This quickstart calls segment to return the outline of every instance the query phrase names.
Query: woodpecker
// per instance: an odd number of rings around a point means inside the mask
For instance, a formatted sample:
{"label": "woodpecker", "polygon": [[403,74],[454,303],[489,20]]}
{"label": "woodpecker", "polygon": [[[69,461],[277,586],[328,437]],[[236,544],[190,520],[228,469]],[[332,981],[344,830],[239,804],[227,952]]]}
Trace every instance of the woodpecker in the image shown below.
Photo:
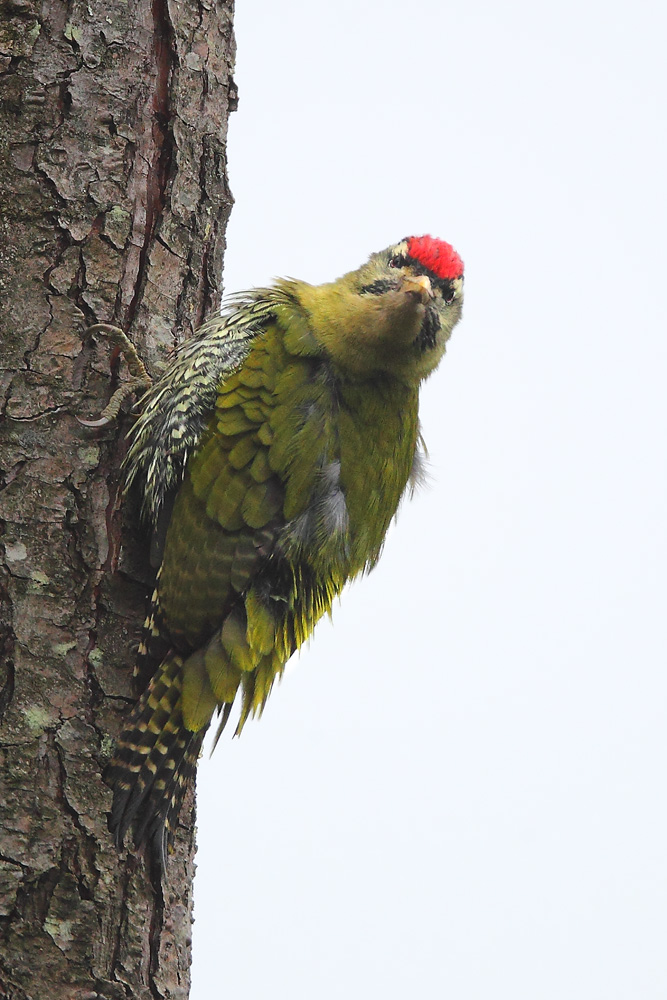
{"label": "woodpecker", "polygon": [[115,792],[109,825],[120,847],[130,827],[138,844],[151,838],[162,864],[187,786],[193,781],[204,736],[217,712],[221,733],[236,700],[239,705],[238,735],[249,717],[261,714],[276,679],[349,580],[374,567],[403,494],[419,479],[423,455],[418,416],[419,384],[437,368],[462,309],[463,262],[450,244],[430,236],[410,237],[370,257],[366,263],[333,282],[316,286],[289,278],[239,296],[179,349],[172,363],[143,397],[125,461],[126,486],[140,489],[143,516],[151,531],[157,579],[138,654],[137,673],[153,674],[120,739],[107,776]]}

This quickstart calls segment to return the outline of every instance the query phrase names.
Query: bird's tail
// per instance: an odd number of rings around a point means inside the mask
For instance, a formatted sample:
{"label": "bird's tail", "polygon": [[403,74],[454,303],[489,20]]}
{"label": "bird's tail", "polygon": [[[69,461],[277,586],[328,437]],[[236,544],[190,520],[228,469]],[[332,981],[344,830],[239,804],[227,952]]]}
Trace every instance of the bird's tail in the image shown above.
{"label": "bird's tail", "polygon": [[114,793],[109,825],[117,844],[121,848],[128,829],[133,825],[135,843],[140,845],[147,837],[152,840],[163,867],[165,862],[167,843],[177,821],[186,790],[193,783],[202,742],[208,726],[204,725],[197,733],[185,728],[181,710],[181,696],[184,659],[171,652],[164,660],[134,709],[128,727],[120,737],[115,755],[108,768],[106,778]]}

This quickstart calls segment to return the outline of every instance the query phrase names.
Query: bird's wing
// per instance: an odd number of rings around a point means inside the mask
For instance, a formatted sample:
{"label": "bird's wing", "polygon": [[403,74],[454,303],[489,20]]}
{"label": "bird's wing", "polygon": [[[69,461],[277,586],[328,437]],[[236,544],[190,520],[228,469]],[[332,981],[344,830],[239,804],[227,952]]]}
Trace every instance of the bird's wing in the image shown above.
{"label": "bird's wing", "polygon": [[130,443],[124,463],[127,490],[136,482],[142,494],[142,513],[163,541],[175,492],[182,481],[188,459],[197,449],[213,411],[220,384],[243,363],[253,341],[273,318],[274,309],[279,300],[274,289],[259,289],[231,301],[228,311],[206,323],[195,336],[180,346],[172,362],[141,401],[141,413],[129,434]]}

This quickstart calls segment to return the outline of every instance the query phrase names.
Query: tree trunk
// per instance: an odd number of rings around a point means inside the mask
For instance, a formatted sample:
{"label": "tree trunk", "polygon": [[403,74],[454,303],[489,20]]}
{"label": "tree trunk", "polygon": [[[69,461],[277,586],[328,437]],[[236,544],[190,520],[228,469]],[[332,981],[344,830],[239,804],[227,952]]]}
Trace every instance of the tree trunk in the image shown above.
{"label": "tree trunk", "polygon": [[128,331],[154,374],[180,334],[188,335],[218,303],[225,227],[232,202],[226,179],[225,147],[228,111],[234,110],[232,2],[209,4],[172,0],[5,0],[0,19],[0,454],[0,526],[5,558],[0,570],[0,713],[0,997],[15,1000],[83,1000],[87,998],[187,998],[189,988],[195,801],[188,800],[164,880],[159,878],[145,850],[117,853],[106,825],[112,795],[101,775],[132,702],[133,647],[137,642],[151,579],[140,534],[121,527],[119,464],[129,417],[96,432],[75,419],[97,415],[110,397],[110,359],[116,376],[121,365],[106,343],[91,344],[84,331],[95,322],[112,322]]}

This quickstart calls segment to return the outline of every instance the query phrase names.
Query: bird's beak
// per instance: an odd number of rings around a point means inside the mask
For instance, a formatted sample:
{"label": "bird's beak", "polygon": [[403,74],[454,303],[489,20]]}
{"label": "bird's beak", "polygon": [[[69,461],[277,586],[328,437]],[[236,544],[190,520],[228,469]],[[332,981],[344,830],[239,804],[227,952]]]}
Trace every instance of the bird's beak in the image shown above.
{"label": "bird's beak", "polygon": [[432,289],[430,279],[425,275],[413,276],[409,275],[405,275],[403,279],[403,290],[418,297],[422,304],[427,304],[430,299],[434,298],[434,293]]}

